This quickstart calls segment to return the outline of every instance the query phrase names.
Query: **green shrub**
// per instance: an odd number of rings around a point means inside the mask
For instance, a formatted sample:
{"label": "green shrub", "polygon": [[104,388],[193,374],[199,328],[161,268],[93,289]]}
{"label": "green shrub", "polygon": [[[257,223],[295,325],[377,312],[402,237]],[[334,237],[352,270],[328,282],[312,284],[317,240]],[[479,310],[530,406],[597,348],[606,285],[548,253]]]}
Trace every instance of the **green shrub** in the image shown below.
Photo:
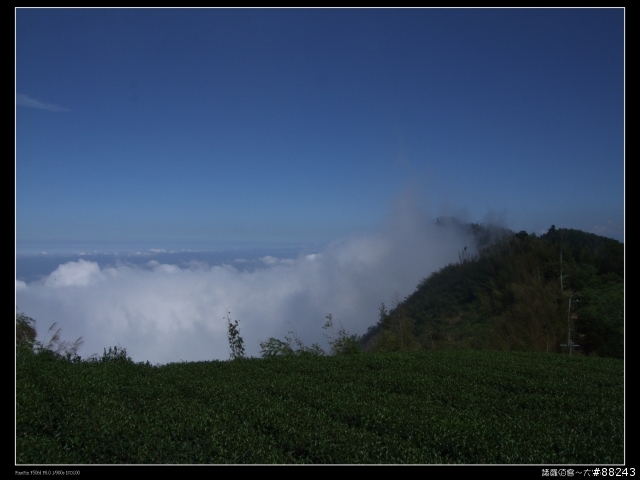
{"label": "green shrub", "polygon": [[306,346],[302,341],[295,330],[294,326],[285,337],[286,341],[282,341],[273,337],[271,337],[265,342],[260,343],[262,358],[278,356],[284,356],[295,355],[299,356],[303,355],[320,356],[325,355],[325,353],[321,347],[316,343],[312,344],[311,347]]}
{"label": "green shrub", "polygon": [[361,353],[360,344],[360,337],[356,334],[349,334],[341,324],[339,329],[335,332],[333,321],[332,314],[329,314],[325,317],[328,321],[324,324],[323,329],[327,330],[331,329],[331,336],[325,334],[325,336],[328,340],[331,347],[331,355],[337,355]]}
{"label": "green shrub", "polygon": [[16,347],[17,351],[26,351],[33,352],[35,346],[37,333],[35,327],[35,320],[32,318],[27,316],[19,312],[16,315]]}
{"label": "green shrub", "polygon": [[49,340],[45,342],[36,341],[37,333],[35,326],[35,320],[19,312],[16,315],[16,354],[27,353],[33,353],[53,359],[70,361],[76,363],[82,361],[81,357],[77,353],[78,348],[83,344],[83,340],[81,336],[72,344],[67,341],[60,341],[60,328],[54,331],[57,324],[54,322],[50,328],[45,338],[51,333]]}
{"label": "green shrub", "polygon": [[260,353],[262,358],[290,355],[294,355],[296,353],[289,344],[289,343],[275,338],[271,336],[268,340],[260,343],[261,350]]}
{"label": "green shrub", "polygon": [[[277,356],[302,355],[323,356],[326,352],[316,343],[312,344],[311,347],[306,346],[301,340],[292,326],[284,341],[271,337],[266,341],[260,343],[262,358],[273,357]],[[353,334],[349,334],[341,324],[337,331],[335,330],[332,315],[328,314],[323,329],[331,331],[331,335],[325,334],[331,348],[330,355],[337,355],[361,353],[360,344],[360,336]]]}
{"label": "green shrub", "polygon": [[22,355],[16,363],[15,454],[17,464],[404,464],[615,464],[624,462],[624,364],[622,360],[551,354],[501,352],[437,351],[358,355],[318,356],[305,355],[237,362],[181,362],[148,369],[142,365],[105,365],[87,362],[79,365],[43,361],[36,355]]}
{"label": "green shrub", "polygon": [[231,316],[229,311],[227,315],[228,316],[224,317],[227,322],[228,330],[228,339],[231,350],[230,358],[233,360],[245,357],[244,344],[244,339],[240,336],[238,328],[238,322],[237,318],[233,323],[231,320]]}
{"label": "green shrub", "polygon": [[113,347],[109,347],[109,350],[104,349],[103,355],[99,361],[105,363],[128,364],[134,364],[133,360],[128,356],[125,348],[115,346]]}

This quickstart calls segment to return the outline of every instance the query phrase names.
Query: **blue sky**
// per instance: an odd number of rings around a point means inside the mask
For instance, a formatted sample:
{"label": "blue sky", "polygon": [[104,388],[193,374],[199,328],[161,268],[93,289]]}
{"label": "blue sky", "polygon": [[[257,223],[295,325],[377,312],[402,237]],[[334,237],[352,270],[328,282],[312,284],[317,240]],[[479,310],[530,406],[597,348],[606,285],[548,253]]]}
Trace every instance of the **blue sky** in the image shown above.
{"label": "blue sky", "polygon": [[141,244],[159,248],[169,245],[276,244],[325,242],[373,229],[383,221],[393,200],[409,188],[431,216],[456,215],[473,222],[499,221],[511,229],[544,232],[550,226],[576,228],[624,240],[624,9],[264,9],[16,9],[16,232],[18,252],[30,244]]}
{"label": "blue sky", "polygon": [[84,337],[83,357],[120,344],[137,361],[161,363],[229,358],[225,316],[239,320],[248,355],[258,356],[260,342],[295,330],[303,342],[326,344],[322,328],[327,314],[350,332],[362,334],[377,321],[381,301],[392,307],[431,273],[459,259],[458,253],[475,242],[454,225],[436,226],[433,220],[442,215],[542,234],[553,224],[624,240],[624,9],[16,9],[16,307],[36,320],[40,339],[46,341],[46,329],[56,321],[64,341]]}

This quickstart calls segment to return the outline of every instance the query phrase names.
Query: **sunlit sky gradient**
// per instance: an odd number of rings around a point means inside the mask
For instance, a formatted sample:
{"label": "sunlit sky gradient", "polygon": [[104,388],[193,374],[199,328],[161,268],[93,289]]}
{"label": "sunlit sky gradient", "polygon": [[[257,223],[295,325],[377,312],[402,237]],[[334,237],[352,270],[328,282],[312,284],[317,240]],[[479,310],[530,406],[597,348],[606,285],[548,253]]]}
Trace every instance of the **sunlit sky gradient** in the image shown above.
{"label": "sunlit sky gradient", "polygon": [[387,214],[391,200],[411,188],[433,216],[456,215],[477,223],[495,219],[516,231],[543,232],[551,226],[576,228],[624,240],[624,9],[21,9],[16,10],[16,225],[18,253],[32,245],[135,243],[157,248],[194,245],[271,244],[326,242],[379,225]]}

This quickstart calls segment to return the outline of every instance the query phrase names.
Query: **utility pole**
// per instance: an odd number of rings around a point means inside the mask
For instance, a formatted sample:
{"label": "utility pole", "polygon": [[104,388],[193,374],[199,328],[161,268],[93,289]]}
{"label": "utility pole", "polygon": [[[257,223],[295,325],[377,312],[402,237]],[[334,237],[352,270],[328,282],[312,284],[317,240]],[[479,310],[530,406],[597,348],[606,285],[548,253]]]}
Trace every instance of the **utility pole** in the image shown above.
{"label": "utility pole", "polygon": [[[572,348],[579,347],[580,345],[573,343],[571,339],[571,330],[570,326],[571,318],[571,310],[572,292],[570,292],[569,298],[568,319],[568,340],[567,344],[561,344],[561,346],[565,346],[569,348],[569,352],[570,356],[572,352]],[[576,302],[578,301],[577,299]]]}
{"label": "utility pole", "polygon": [[563,271],[562,269],[563,265],[562,258],[562,250],[560,253],[560,265],[561,269],[560,276],[561,288],[561,292],[563,292],[563,279],[569,276],[570,275],[563,275]]}

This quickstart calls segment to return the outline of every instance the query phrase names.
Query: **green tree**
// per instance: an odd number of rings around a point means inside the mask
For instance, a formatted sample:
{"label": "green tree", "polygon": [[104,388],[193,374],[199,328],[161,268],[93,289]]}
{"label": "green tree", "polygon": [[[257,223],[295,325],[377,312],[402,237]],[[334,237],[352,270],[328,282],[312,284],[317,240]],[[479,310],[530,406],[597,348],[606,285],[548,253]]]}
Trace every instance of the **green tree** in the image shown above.
{"label": "green tree", "polygon": [[386,304],[382,303],[379,309],[379,320],[378,324],[380,325],[383,330],[387,330],[387,331],[391,329],[391,320],[385,305]]}
{"label": "green tree", "polygon": [[23,314],[24,313],[16,312],[16,351],[24,351],[33,352],[36,344],[36,339],[37,333],[35,327],[35,321],[34,319]]}
{"label": "green tree", "polygon": [[396,307],[394,310],[396,321],[396,335],[400,341],[400,351],[416,351],[422,349],[420,344],[413,334],[412,329],[412,321],[407,315],[405,310],[398,300],[396,302]]}
{"label": "green tree", "polygon": [[412,329],[413,322],[408,316],[403,303],[396,293],[395,303],[395,307],[391,314],[387,310],[385,304],[381,303],[379,310],[379,332],[377,337],[373,343],[372,351],[377,352],[412,351],[422,349],[420,344],[413,334]]}
{"label": "green tree", "polygon": [[229,311],[227,315],[228,316],[224,317],[227,322],[228,332],[228,339],[231,351],[230,358],[233,360],[245,357],[244,342],[243,338],[240,335],[238,327],[238,322],[237,318],[233,323],[231,320],[231,316]]}
{"label": "green tree", "polygon": [[336,333],[333,320],[331,313],[326,316],[327,321],[322,328],[326,330],[331,330],[331,335],[325,334],[331,348],[331,354],[336,355],[360,353],[360,337],[356,334],[349,334],[341,323],[339,328]]}
{"label": "green tree", "polygon": [[374,352],[383,352],[400,351],[400,339],[391,331],[392,324],[391,317],[388,312],[384,303],[381,303],[379,310],[379,319],[378,324],[379,328],[379,332],[373,343],[371,350]]}
{"label": "green tree", "polygon": [[56,323],[52,324],[44,338],[46,340],[49,335],[51,335],[47,341],[40,342],[36,340],[37,334],[35,326],[36,321],[22,313],[16,312],[16,352],[45,353],[52,353],[56,356],[63,357],[69,360],[77,361],[81,360],[77,353],[80,346],[84,343],[81,336],[75,342],[61,341],[60,336],[60,328],[56,329]]}
{"label": "green tree", "polygon": [[125,348],[116,346],[112,347],[109,347],[109,350],[104,349],[103,356],[98,360],[104,363],[129,364],[134,364],[133,360],[128,356]]}
{"label": "green tree", "polygon": [[578,317],[578,331],[584,335],[584,349],[586,353],[594,353],[600,356],[624,358],[624,283],[611,283],[598,288],[588,288],[584,290],[580,298]]}
{"label": "green tree", "polygon": [[395,352],[401,350],[401,343],[399,337],[389,330],[383,330],[378,336],[375,340],[374,344],[371,350],[373,352]]}

